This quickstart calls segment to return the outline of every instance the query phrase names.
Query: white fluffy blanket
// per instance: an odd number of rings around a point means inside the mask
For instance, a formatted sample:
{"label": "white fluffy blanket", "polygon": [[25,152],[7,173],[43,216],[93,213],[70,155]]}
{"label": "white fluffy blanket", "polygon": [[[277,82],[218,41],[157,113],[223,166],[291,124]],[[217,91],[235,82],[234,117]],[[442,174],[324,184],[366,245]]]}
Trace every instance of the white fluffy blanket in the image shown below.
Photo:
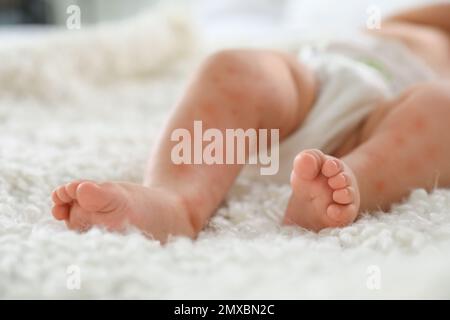
{"label": "white fluffy blanket", "polygon": [[[0,298],[329,298],[450,298],[450,191],[437,190],[430,194],[416,189],[407,201],[393,208],[391,212],[366,215],[351,226],[341,229],[325,230],[317,234],[295,228],[279,227],[279,221],[289,193],[288,185],[266,185],[241,178],[222,207],[196,241],[178,238],[163,246],[136,233],[117,235],[94,229],[84,234],[67,231],[63,223],[52,220],[49,193],[57,185],[79,177],[103,180],[123,180],[140,181],[148,152],[162,123],[196,60],[182,60],[195,47],[187,24],[178,18],[154,13],[151,17],[114,26],[68,34],[57,34],[36,42],[0,49]],[[81,287],[74,290],[67,287],[69,265],[80,269]]]}

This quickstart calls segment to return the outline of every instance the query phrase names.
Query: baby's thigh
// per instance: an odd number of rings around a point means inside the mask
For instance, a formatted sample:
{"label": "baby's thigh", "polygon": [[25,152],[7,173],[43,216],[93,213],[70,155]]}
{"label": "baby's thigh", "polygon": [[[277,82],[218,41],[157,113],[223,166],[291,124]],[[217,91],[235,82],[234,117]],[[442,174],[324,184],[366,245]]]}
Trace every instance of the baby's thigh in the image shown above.
{"label": "baby's thigh", "polygon": [[450,115],[450,83],[443,82],[437,83],[427,83],[419,84],[409,88],[397,97],[391,100],[382,103],[369,115],[363,128],[361,142],[366,141],[375,135],[382,133],[393,133],[400,132],[410,138],[418,136],[426,136],[430,138],[438,139],[440,133],[450,132],[450,126],[448,126]]}

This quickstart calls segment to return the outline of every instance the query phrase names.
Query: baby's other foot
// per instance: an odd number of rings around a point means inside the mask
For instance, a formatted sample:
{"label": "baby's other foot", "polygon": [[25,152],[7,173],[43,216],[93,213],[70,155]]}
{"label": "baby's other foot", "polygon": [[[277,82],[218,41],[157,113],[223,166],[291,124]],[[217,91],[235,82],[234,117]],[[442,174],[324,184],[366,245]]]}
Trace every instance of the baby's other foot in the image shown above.
{"label": "baby's other foot", "polygon": [[318,231],[324,228],[345,226],[353,222],[358,215],[360,203],[360,195],[358,185],[355,177],[351,169],[341,160],[323,153],[320,150],[313,149],[300,152],[295,159],[291,176],[291,180],[292,194],[285,213],[284,224],[295,224],[314,231]]}
{"label": "baby's other foot", "polygon": [[149,188],[136,184],[124,182],[115,182],[97,183],[90,181],[75,181],[59,187],[52,193],[53,206],[52,213],[57,220],[65,220],[67,227],[74,230],[84,231],[95,225],[104,227],[112,231],[122,231],[131,225],[137,227],[145,234],[161,241],[165,241],[169,235],[185,235],[194,237],[195,235],[191,226],[187,210],[179,199],[173,194],[164,190],[153,188]]}

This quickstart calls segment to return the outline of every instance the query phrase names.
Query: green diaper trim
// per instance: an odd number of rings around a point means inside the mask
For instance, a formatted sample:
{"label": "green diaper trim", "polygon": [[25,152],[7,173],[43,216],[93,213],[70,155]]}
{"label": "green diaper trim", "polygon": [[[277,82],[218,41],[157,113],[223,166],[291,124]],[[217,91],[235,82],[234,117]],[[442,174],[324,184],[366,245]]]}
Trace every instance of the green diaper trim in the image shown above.
{"label": "green diaper trim", "polygon": [[383,64],[378,61],[374,59],[366,58],[359,58],[358,61],[374,69],[380,73],[386,80],[390,81],[392,80],[392,76],[386,69]]}

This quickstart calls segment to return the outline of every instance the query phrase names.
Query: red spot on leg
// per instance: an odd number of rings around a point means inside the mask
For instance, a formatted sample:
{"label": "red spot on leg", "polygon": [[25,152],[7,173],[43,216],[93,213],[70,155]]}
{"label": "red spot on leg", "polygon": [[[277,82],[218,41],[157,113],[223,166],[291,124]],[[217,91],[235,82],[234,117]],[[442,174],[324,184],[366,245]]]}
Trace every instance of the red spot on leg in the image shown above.
{"label": "red spot on leg", "polygon": [[383,192],[386,188],[386,183],[382,180],[378,180],[377,182],[376,180],[375,187],[377,192]]}
{"label": "red spot on leg", "polygon": [[417,117],[413,122],[413,126],[416,131],[419,132],[424,131],[426,129],[427,123],[426,125],[426,120],[422,117]]}
{"label": "red spot on leg", "polygon": [[245,91],[239,90],[230,90],[224,89],[226,90],[223,90],[225,94],[230,100],[234,102],[239,103],[245,102],[247,98],[247,94]]}
{"label": "red spot on leg", "polygon": [[221,82],[222,78],[222,77],[217,75],[213,75],[212,77],[211,75],[211,82],[215,84],[217,84]]}
{"label": "red spot on leg", "polygon": [[398,135],[394,135],[393,139],[395,146],[399,147],[404,145],[406,143],[406,139],[400,134],[396,134]]}
{"label": "red spot on leg", "polygon": [[240,70],[239,69],[236,65],[230,64],[231,65],[227,65],[225,68],[226,73],[231,74],[229,75],[239,74]]}
{"label": "red spot on leg", "polygon": [[232,115],[236,116],[240,114],[241,113],[237,110],[239,109],[233,108],[231,110]]}
{"label": "red spot on leg", "polygon": [[209,119],[214,118],[219,111],[219,107],[212,103],[206,102],[204,103],[199,105],[199,107],[207,117],[206,119]]}

